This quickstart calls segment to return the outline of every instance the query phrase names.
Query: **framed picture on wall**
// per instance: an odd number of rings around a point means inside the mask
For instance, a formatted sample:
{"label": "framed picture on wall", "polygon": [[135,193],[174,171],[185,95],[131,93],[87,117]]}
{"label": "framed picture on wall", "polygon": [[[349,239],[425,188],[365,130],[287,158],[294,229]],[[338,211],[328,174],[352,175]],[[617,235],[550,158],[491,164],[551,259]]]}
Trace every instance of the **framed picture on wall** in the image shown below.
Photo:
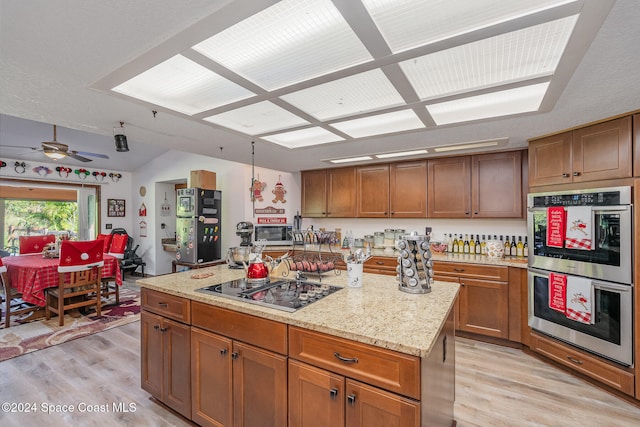
{"label": "framed picture on wall", "polygon": [[107,199],[107,217],[125,217],[125,199]]}

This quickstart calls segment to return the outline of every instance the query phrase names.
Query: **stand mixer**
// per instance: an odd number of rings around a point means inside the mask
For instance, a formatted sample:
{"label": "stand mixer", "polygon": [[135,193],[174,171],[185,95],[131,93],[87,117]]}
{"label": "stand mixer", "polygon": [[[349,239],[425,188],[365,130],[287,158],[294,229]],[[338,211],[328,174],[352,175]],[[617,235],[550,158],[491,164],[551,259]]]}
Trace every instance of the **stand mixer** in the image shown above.
{"label": "stand mixer", "polygon": [[236,235],[241,236],[241,241],[240,246],[252,246],[252,236],[254,229],[253,223],[246,221],[242,221],[237,224],[236,229]]}

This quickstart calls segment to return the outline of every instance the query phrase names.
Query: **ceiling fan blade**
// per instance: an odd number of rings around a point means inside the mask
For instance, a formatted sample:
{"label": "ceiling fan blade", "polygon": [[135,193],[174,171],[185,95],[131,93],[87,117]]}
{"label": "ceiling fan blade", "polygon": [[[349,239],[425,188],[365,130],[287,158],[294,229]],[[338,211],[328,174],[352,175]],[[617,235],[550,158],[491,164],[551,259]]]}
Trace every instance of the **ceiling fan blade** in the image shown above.
{"label": "ceiling fan blade", "polygon": [[73,151],[69,152],[67,152],[67,156],[74,159],[84,162],[91,162],[92,160],[88,158],[78,155],[77,152]]}
{"label": "ceiling fan blade", "polygon": [[0,147],[9,148],[16,148],[28,150],[34,151],[38,151],[40,149],[36,147],[28,147],[12,145],[1,145]]}
{"label": "ceiling fan blade", "polygon": [[77,151],[73,151],[74,154],[78,154],[84,156],[99,157],[97,158],[109,159],[109,156],[107,155],[96,153],[87,152]]}

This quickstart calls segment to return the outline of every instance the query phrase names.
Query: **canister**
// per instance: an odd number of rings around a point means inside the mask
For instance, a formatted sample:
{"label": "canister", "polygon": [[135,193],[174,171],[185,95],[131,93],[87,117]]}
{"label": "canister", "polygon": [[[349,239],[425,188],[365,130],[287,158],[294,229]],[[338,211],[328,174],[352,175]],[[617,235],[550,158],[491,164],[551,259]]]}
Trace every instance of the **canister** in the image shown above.
{"label": "canister", "polygon": [[385,233],[383,232],[374,232],[374,247],[377,248],[382,248],[384,247],[384,243]]}

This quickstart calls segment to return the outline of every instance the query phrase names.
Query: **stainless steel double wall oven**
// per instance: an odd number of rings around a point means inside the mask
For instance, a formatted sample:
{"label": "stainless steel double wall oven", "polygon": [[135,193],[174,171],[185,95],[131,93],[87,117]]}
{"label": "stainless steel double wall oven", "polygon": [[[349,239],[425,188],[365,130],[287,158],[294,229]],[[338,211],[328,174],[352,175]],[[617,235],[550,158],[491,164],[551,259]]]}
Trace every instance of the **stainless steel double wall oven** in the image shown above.
{"label": "stainless steel double wall oven", "polygon": [[[633,261],[632,246],[633,226],[631,187],[612,187],[584,190],[528,194],[528,212],[529,268],[528,275],[529,297],[529,326],[535,330],[626,366],[634,366],[633,345]],[[547,243],[548,208],[559,207],[569,208],[576,206],[591,207],[593,235],[591,250],[552,246]],[[558,273],[568,276],[577,276],[590,279],[593,298],[591,323],[582,323],[568,318],[562,313],[549,307],[549,280],[550,273]]]}

